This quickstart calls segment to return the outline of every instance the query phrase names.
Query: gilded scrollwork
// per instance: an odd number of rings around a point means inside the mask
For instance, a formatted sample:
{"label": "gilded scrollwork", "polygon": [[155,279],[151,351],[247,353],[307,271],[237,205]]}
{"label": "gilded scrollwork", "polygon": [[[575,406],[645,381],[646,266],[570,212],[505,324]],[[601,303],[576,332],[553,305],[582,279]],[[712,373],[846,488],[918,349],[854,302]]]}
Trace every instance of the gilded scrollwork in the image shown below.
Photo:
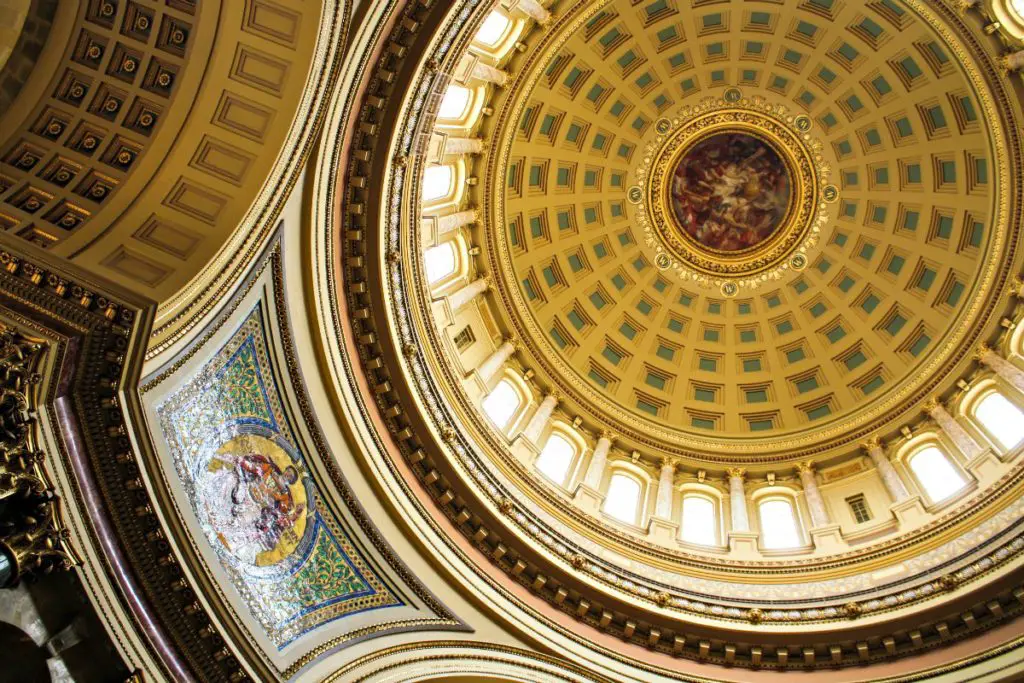
{"label": "gilded scrollwork", "polygon": [[35,389],[41,379],[38,368],[46,348],[45,342],[33,339],[12,327],[0,327],[0,550],[11,564],[6,575],[0,570],[0,586],[5,587],[56,570],[67,570],[77,562],[65,527],[60,518],[59,501],[44,466],[45,456],[38,446],[36,435],[37,422]]}

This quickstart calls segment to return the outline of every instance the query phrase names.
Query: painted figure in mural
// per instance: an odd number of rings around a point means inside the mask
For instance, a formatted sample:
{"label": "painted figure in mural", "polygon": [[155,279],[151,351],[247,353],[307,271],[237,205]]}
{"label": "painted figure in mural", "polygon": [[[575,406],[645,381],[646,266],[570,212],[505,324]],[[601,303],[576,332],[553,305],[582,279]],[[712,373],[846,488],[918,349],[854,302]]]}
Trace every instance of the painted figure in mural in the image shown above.
{"label": "painted figure in mural", "polygon": [[233,440],[210,458],[202,484],[210,527],[223,548],[240,561],[257,566],[272,564],[290,553],[300,541],[304,529],[307,512],[304,490],[298,470],[276,444],[264,438],[247,435]]}
{"label": "painted figure in mural", "polygon": [[774,234],[785,216],[790,198],[790,180],[788,170],[776,151],[758,138],[742,133],[720,133],[700,142],[684,153],[673,172],[670,189],[673,212],[681,228],[700,245],[719,251],[741,251],[755,246]]}

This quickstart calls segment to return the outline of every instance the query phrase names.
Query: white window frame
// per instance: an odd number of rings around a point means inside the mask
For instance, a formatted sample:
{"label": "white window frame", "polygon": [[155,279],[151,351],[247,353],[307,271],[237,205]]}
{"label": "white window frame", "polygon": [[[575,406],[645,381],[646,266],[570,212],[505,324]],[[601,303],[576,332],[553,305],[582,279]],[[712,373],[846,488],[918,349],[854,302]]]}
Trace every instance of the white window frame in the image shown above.
{"label": "white window frame", "polygon": [[[722,547],[722,499],[718,492],[711,493],[705,490],[693,488],[682,488],[681,493],[681,498],[679,518],[679,537],[684,543],[707,547]],[[686,499],[698,499],[706,501],[712,506],[712,539],[710,543],[690,539],[686,539]]]}
{"label": "white window frame", "polygon": [[[515,374],[507,371],[495,384],[493,388],[485,394],[481,400],[481,411],[493,427],[506,436],[514,431],[530,404],[530,396],[526,391],[521,378],[517,383]],[[499,386],[507,383],[517,395],[519,402],[507,419],[504,425],[499,424],[486,409],[486,401],[492,396]]]}
{"label": "white window frame", "polygon": [[[542,448],[534,462],[534,467],[538,473],[559,486],[565,488],[572,480],[582,452],[580,444],[581,438],[571,432],[571,428],[556,422],[550,430]],[[554,438],[560,439],[568,445],[571,451],[563,475],[560,480],[553,477],[542,469],[540,464],[549,445]]]}
{"label": "white window frame", "polygon": [[[624,462],[617,462],[609,467],[609,473],[603,489],[604,499],[601,508],[602,513],[609,519],[619,523],[634,527],[642,527],[644,520],[647,503],[647,499],[650,489],[650,479],[639,468],[631,466]],[[618,476],[624,477],[634,481],[639,485],[639,489],[634,516],[632,521],[622,519],[608,512],[606,508],[608,501],[608,494],[611,488],[613,480]]]}
{"label": "white window frame", "polygon": [[995,397],[1003,400],[1022,414],[1016,424],[1024,425],[1024,410],[996,384],[993,382],[988,384],[985,388],[972,398],[969,415],[972,423],[997,450],[1004,453],[1017,449],[1024,441],[1024,429],[1022,429],[1021,437],[1016,443],[1008,445],[1003,441],[1001,436],[982,420],[979,414],[979,410],[985,402]]}
{"label": "white window frame", "polygon": [[[960,497],[970,486],[973,479],[962,467],[951,454],[949,450],[935,434],[928,434],[905,448],[902,460],[918,491],[929,505],[945,505]],[[938,453],[962,482],[962,486],[955,490],[951,490],[940,498],[934,497],[920,477],[917,470],[913,467],[913,461],[923,453],[933,449]]]}
{"label": "white window frame", "polygon": [[[753,504],[755,518],[760,537],[759,543],[762,549],[770,553],[784,553],[807,550],[810,544],[808,529],[799,500],[798,492],[786,486],[768,486],[753,492],[751,499]],[[768,545],[765,526],[763,522],[762,505],[773,501],[782,501],[788,504],[792,513],[797,545],[781,547]]]}

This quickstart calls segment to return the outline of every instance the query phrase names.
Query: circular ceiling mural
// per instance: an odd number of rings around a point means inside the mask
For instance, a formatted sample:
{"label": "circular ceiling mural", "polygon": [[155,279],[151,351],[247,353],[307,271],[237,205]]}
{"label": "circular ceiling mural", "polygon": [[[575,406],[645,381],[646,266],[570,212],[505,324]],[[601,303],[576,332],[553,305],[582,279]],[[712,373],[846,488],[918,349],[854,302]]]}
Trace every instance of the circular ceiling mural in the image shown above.
{"label": "circular ceiling mural", "polygon": [[672,118],[659,118],[653,127],[656,134],[646,145],[641,162],[634,174],[639,185],[631,186],[626,194],[635,207],[637,227],[642,230],[645,246],[654,250],[652,261],[657,270],[672,270],[680,280],[691,280],[704,287],[718,287],[727,298],[762,284],[761,273],[778,280],[789,258],[799,249],[805,262],[807,249],[815,243],[827,218],[822,188],[830,173],[823,161],[821,142],[806,133],[812,126],[808,116],[793,116],[786,108],[758,96],[746,99],[738,88],[730,88],[723,98],[704,98],[695,105],[683,105]]}
{"label": "circular ceiling mural", "polygon": [[757,247],[777,232],[789,210],[791,199],[791,184],[789,171],[777,150],[765,140],[745,132],[718,132],[704,137],[683,152],[673,169],[668,191],[673,216],[678,226],[697,246],[713,253],[747,251]]}

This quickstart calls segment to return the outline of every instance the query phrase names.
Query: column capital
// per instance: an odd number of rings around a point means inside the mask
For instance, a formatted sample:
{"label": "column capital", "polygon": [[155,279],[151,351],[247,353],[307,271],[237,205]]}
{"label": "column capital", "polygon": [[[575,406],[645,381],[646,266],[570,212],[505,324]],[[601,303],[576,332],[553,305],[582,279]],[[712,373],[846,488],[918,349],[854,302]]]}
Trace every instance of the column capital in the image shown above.
{"label": "column capital", "polygon": [[924,411],[930,415],[934,415],[936,411],[945,409],[939,397],[930,397],[923,405]]}
{"label": "column capital", "polygon": [[660,465],[662,471],[669,470],[675,471],[675,470],[679,464],[679,460],[677,458],[670,456],[666,456],[661,458]]}
{"label": "column capital", "polygon": [[746,474],[746,469],[739,467],[732,467],[725,470],[730,478],[736,477],[742,480]]}
{"label": "column capital", "polygon": [[972,357],[978,361],[984,363],[996,352],[986,343],[982,342],[978,346]]}
{"label": "column capital", "polygon": [[865,442],[859,444],[861,448],[871,454],[872,451],[879,450],[884,452],[885,446],[881,439],[877,435],[869,437]]}
{"label": "column capital", "polygon": [[598,435],[599,439],[603,438],[613,443],[617,440],[618,436],[615,432],[607,429],[602,429]]}
{"label": "column capital", "polygon": [[798,463],[796,467],[798,472],[802,475],[807,473],[814,474],[815,470],[815,466],[813,461],[804,461]]}

